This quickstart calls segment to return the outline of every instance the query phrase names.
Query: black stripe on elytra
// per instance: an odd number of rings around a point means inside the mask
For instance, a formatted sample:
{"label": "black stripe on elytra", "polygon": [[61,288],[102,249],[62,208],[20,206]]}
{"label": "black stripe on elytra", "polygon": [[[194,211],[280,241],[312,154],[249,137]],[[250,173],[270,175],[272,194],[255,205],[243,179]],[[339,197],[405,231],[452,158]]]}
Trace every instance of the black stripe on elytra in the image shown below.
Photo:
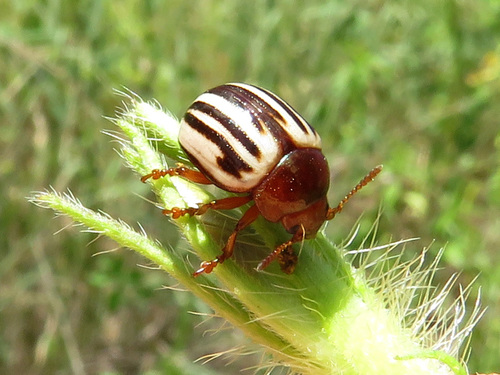
{"label": "black stripe on elytra", "polygon": [[[231,147],[223,136],[215,131],[202,121],[197,118],[189,112],[184,115],[184,120],[188,126],[202,135],[209,141],[216,145],[219,148],[223,155],[222,157],[217,157],[217,163],[224,171],[240,180],[242,171],[252,171],[253,168],[244,161],[232,147]],[[198,164],[203,164],[197,160]]]}
{"label": "black stripe on elytra", "polygon": [[[243,92],[252,99],[252,103],[258,108],[259,112],[269,114],[270,118],[278,123],[277,126],[283,126],[287,124],[285,120],[281,114],[275,109],[264,99],[258,95],[247,89],[243,87],[237,86],[233,86],[241,92]],[[288,114],[302,131],[307,134],[307,130],[304,125],[305,121],[301,119],[298,115],[287,103],[277,96],[271,92],[267,90],[254,86],[253,87],[259,91],[264,93],[271,97],[278,105],[282,109]]]}
{"label": "black stripe on elytra", "polygon": [[[226,85],[231,88],[231,91],[233,99],[252,114],[254,122],[259,123],[259,127],[264,127],[270,131],[281,146],[283,154],[285,154],[295,148],[295,143],[291,136],[284,128],[285,120],[282,115],[258,95],[247,89],[246,88],[234,85]],[[255,86],[251,86],[260,91],[264,91]]]}
{"label": "black stripe on elytra", "polygon": [[[282,125],[285,121],[281,114],[271,107],[257,95],[245,88],[235,85],[224,85],[215,88],[209,91],[221,96],[233,104],[249,112],[252,117],[252,122],[260,132],[269,131],[280,145],[282,154],[286,154],[295,148],[295,142],[288,133],[284,130]],[[258,87],[252,86],[260,90]]]}
{"label": "black stripe on elytra", "polygon": [[272,120],[277,121],[267,113],[253,103],[258,98],[250,92],[239,87],[240,86],[228,85],[223,85],[214,88],[208,91],[209,92],[222,97],[232,104],[250,113],[252,118],[252,123],[260,133],[262,133],[279,124],[268,126],[267,121]]}
{"label": "black stripe on elytra", "polygon": [[211,117],[215,120],[222,126],[228,130],[231,134],[240,144],[246,148],[248,152],[256,158],[260,159],[261,155],[261,151],[258,147],[248,136],[237,123],[237,119],[230,117],[213,106],[205,102],[200,101],[196,101],[190,106],[189,110],[193,109],[201,112]]}
{"label": "black stripe on elytra", "polygon": [[[276,101],[289,115],[305,134],[309,133],[316,134],[316,132],[313,127],[298,114],[289,104],[270,91],[263,89],[259,89],[264,92]],[[305,128],[304,124],[306,124],[310,131]]]}

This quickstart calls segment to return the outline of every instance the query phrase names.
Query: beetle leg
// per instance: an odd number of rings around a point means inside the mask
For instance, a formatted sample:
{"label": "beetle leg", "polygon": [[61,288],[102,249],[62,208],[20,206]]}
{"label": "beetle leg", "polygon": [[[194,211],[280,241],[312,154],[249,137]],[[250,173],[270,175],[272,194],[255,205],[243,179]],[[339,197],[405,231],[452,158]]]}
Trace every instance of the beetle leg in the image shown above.
{"label": "beetle leg", "polygon": [[192,207],[184,208],[174,207],[170,209],[165,209],[162,211],[164,215],[172,215],[172,219],[177,219],[182,216],[187,215],[193,216],[196,215],[202,215],[210,209],[215,210],[224,210],[233,209],[241,206],[251,201],[252,197],[249,195],[245,196],[239,196],[223,198],[218,200],[214,200],[208,203],[201,204],[197,207]]}
{"label": "beetle leg", "polygon": [[222,254],[213,260],[209,261],[203,261],[200,266],[200,268],[193,273],[193,276],[198,276],[203,273],[209,274],[219,264],[223,263],[224,261],[232,256],[234,249],[236,238],[239,232],[248,226],[257,219],[260,213],[256,205],[249,208],[238,222],[234,230],[227,240],[226,244],[222,250]]}
{"label": "beetle leg", "polygon": [[282,271],[286,274],[291,274],[293,273],[298,262],[298,257],[295,253],[292,245],[287,246],[282,252],[278,254],[277,260],[279,264]]}
{"label": "beetle leg", "polygon": [[298,259],[293,250],[292,245],[297,242],[304,240],[304,232],[301,226],[294,234],[292,238],[274,249],[266,258],[261,261],[257,267],[257,271],[261,271],[265,269],[270,263],[276,259],[278,259],[281,269],[284,273],[289,274],[293,273],[293,272],[297,263]]}
{"label": "beetle leg", "polygon": [[354,187],[341,201],[335,208],[330,208],[327,213],[326,220],[330,220],[334,218],[336,214],[342,211],[343,207],[348,200],[356,193],[360,190],[370,182],[380,173],[382,169],[382,164],[374,168]]}
{"label": "beetle leg", "polygon": [[201,172],[196,170],[190,169],[186,167],[181,164],[178,164],[177,167],[165,169],[154,169],[148,174],[141,177],[141,180],[143,183],[150,179],[156,180],[167,175],[172,176],[180,176],[186,179],[195,183],[204,184],[214,184]]}

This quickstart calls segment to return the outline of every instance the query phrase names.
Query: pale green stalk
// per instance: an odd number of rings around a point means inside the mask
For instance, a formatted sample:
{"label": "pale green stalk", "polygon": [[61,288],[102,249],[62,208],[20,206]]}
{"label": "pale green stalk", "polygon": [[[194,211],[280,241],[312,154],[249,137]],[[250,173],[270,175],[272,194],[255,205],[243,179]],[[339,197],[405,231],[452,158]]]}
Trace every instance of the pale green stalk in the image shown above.
{"label": "pale green stalk", "polygon": [[[193,278],[191,274],[201,260],[213,259],[219,253],[228,232],[236,222],[217,213],[208,214],[205,218],[184,217],[175,221],[199,257],[190,257],[191,265],[186,262],[186,255],[163,247],[143,234],[135,231],[124,223],[84,208],[72,195],[47,192],[32,197],[34,202],[67,215],[95,231],[111,238],[122,246],[131,248],[160,266],[213,308],[215,312],[239,328],[273,355],[273,363],[288,366],[291,373],[360,375],[371,374],[467,374],[459,358],[459,349],[480,314],[477,306],[467,324],[460,329],[462,315],[449,317],[459,308],[463,312],[464,302],[460,298],[454,309],[432,318],[439,321],[431,328],[424,324],[428,314],[443,311],[443,293],[428,291],[436,263],[429,269],[424,269],[418,261],[413,264],[397,263],[390,271],[384,270],[390,249],[383,250],[377,263],[364,262],[360,269],[354,269],[343,249],[335,246],[320,233],[317,238],[300,244],[299,263],[293,275],[284,275],[274,263],[262,273],[254,269],[260,260],[276,245],[289,238],[281,227],[261,219],[254,224],[255,234],[250,230],[240,235],[236,250],[238,256],[217,267],[212,274]],[[148,174],[153,168],[167,168],[164,155],[175,161],[188,162],[177,141],[179,122],[159,109],[136,98],[129,98],[131,105],[115,121],[128,139],[120,139],[122,156],[139,175]],[[190,206],[213,199],[207,188],[176,177],[167,177],[150,183],[163,207]],[[424,297],[416,307],[412,302],[419,287],[423,289]],[[367,271],[372,271],[371,279],[366,278]],[[216,192],[221,197],[225,192]]]}

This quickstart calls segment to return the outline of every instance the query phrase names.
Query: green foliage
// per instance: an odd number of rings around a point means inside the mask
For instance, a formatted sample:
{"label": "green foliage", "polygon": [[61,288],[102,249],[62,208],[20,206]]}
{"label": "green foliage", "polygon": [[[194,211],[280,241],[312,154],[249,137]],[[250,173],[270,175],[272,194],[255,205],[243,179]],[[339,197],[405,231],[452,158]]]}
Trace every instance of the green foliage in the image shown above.
{"label": "green foliage", "polygon": [[193,369],[191,362],[202,355],[238,347],[242,339],[233,331],[202,337],[203,331],[217,327],[218,321],[194,328],[202,319],[185,311],[209,311],[185,293],[156,290],[169,281],[163,272],[142,272],[136,256],[120,251],[91,258],[91,254],[115,249],[115,244],[69,228],[55,236],[50,235],[71,223],[65,218],[50,222],[51,213],[27,204],[24,196],[50,186],[61,192],[69,187],[87,206],[104,210],[131,223],[140,222],[149,235],[172,247],[188,249],[175,230],[154,206],[136,196],[149,196],[147,187],[124,169],[103,129],[116,129],[102,116],[112,116],[121,99],[112,92],[125,86],[145,97],[154,98],[178,116],[201,91],[226,81],[245,81],[267,87],[287,100],[314,125],[321,134],[333,177],[329,200],[338,201],[373,165],[384,163],[384,173],[327,228],[330,239],[337,243],[345,239],[357,218],[364,212],[359,239],[367,232],[380,202],[382,209],[379,241],[420,236],[422,247],[435,239],[437,248],[446,244],[444,269],[461,272],[464,285],[478,274],[484,303],[489,309],[473,336],[470,369],[485,373],[499,371],[500,329],[500,138],[498,125],[500,90],[500,5],[496,2],[419,0],[398,2],[332,1],[196,1],[174,0],[166,2],[14,1],[0,0],[0,196],[0,247],[3,257],[0,266],[0,373],[167,373],[178,367],[178,373],[232,373],[255,362],[252,355],[226,367],[223,359]]}

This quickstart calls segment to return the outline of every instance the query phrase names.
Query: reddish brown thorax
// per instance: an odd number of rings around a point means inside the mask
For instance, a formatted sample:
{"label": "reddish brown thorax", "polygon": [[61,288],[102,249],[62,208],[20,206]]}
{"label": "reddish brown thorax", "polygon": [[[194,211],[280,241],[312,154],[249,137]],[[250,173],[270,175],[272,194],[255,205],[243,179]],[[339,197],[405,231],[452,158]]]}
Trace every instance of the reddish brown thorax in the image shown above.
{"label": "reddish brown thorax", "polygon": [[313,237],[324,222],[328,208],[326,196],[329,186],[330,173],[326,159],[319,149],[308,149],[297,149],[284,156],[280,162],[252,193],[253,198],[262,216],[272,222],[281,221],[286,230],[290,233],[294,233],[302,225],[306,238]]}

